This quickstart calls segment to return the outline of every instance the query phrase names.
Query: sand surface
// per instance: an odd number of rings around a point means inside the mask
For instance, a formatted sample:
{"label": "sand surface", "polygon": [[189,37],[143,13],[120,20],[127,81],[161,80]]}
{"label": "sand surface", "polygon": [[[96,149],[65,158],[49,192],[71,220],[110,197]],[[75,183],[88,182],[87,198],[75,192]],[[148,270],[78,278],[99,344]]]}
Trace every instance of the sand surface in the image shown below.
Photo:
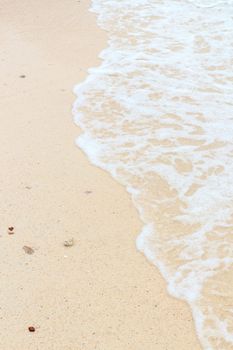
{"label": "sand surface", "polygon": [[[185,304],[168,296],[165,283],[156,268],[148,263],[144,256],[136,251],[135,239],[141,227],[136,211],[124,189],[113,181],[108,174],[89,164],[85,156],[74,144],[79,131],[72,121],[71,108],[75,97],[72,93],[73,86],[85,78],[87,68],[98,64],[97,55],[106,45],[106,34],[97,27],[95,16],[88,12],[89,1],[57,0],[38,1],[32,0],[2,0],[1,5],[1,18],[0,31],[1,49],[0,66],[1,72],[0,95],[1,100],[0,155],[0,254],[1,258],[0,281],[0,349],[9,350],[94,350],[125,350],[186,349],[199,350],[200,346],[195,334],[191,312]],[[75,244],[71,247],[64,247],[63,242],[73,237]],[[24,246],[32,247],[35,251],[32,255],[25,253]],[[7,226],[15,226],[15,233],[11,236],[7,232]],[[29,325],[37,330],[31,334],[28,330]]]}

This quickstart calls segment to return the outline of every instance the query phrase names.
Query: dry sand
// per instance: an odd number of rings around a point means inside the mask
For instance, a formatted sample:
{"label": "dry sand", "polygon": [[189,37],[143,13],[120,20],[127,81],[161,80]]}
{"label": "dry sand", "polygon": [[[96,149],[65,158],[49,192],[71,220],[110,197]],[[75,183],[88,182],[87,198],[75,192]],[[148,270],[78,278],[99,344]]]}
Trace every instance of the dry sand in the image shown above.
{"label": "dry sand", "polygon": [[[194,331],[194,326],[190,310],[185,304],[168,296],[165,283],[158,272],[135,248],[135,239],[141,227],[136,211],[124,189],[113,181],[108,174],[91,165],[74,143],[79,131],[72,121],[71,107],[75,97],[72,93],[73,86],[85,78],[87,68],[98,64],[97,55],[106,44],[106,35],[96,25],[95,15],[88,12],[89,1],[57,0],[38,1],[34,0],[2,0],[1,5],[1,29],[0,33],[1,47],[1,119],[0,138],[1,142],[0,173],[0,254],[1,258],[0,281],[0,349],[5,350],[69,350],[110,350],[201,349]],[[63,247],[63,241],[74,237],[73,247]],[[9,235],[6,228],[11,225],[15,227],[15,234]],[[28,254],[24,246],[32,247],[35,254]],[[29,333],[28,326],[36,327],[35,333]]]}

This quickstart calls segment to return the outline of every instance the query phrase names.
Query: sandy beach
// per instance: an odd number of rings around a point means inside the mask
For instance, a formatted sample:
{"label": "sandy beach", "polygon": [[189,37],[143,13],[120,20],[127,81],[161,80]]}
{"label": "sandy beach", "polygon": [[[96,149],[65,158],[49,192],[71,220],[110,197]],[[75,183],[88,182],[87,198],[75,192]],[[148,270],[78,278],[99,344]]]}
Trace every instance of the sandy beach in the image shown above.
{"label": "sandy beach", "polygon": [[[75,97],[72,91],[74,85],[84,80],[88,68],[99,64],[98,54],[107,44],[107,35],[97,27],[95,15],[87,11],[91,3],[85,0],[75,1],[50,0],[41,1],[2,1],[1,12],[1,99],[0,216],[0,252],[1,258],[0,287],[0,348],[6,350],[69,350],[149,350],[200,349],[191,313],[186,304],[169,296],[166,290],[166,284],[155,267],[149,264],[145,257],[136,250],[135,241],[142,225],[127,193],[106,173],[90,164],[85,156],[74,143],[80,131],[73,122],[71,110]],[[65,241],[73,238],[74,244],[70,247],[63,246]],[[14,227],[14,234],[8,234],[7,229],[10,225]],[[35,327],[35,332],[29,333],[29,326]],[[25,246],[33,248],[29,255]]]}

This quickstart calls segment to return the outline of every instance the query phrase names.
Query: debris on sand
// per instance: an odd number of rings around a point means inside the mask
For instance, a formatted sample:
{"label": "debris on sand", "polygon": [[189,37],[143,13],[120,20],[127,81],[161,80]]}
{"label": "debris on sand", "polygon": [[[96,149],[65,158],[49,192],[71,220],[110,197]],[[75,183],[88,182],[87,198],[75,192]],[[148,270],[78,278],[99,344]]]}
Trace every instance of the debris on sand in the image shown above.
{"label": "debris on sand", "polygon": [[8,234],[12,235],[12,234],[16,233],[14,232],[14,228],[15,227],[11,226],[9,227],[8,228]]}
{"label": "debris on sand", "polygon": [[64,246],[66,247],[70,247],[74,245],[74,240],[72,237],[71,239],[65,240],[63,243]]}
{"label": "debris on sand", "polygon": [[87,194],[91,194],[93,192],[89,190],[88,190],[83,193]]}
{"label": "debris on sand", "polygon": [[34,254],[34,249],[28,246],[23,246],[23,249],[25,253],[30,255]]}
{"label": "debris on sand", "polygon": [[35,332],[35,327],[31,326],[28,327],[29,332]]}

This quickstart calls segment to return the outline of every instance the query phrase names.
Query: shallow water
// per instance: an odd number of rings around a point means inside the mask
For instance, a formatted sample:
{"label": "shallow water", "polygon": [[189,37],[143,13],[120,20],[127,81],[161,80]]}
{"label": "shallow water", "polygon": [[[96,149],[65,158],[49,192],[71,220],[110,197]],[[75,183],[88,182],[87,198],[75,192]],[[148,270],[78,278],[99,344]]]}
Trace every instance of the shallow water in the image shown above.
{"label": "shallow water", "polygon": [[99,25],[108,31],[109,39],[108,48],[101,53],[102,62],[101,66],[91,69],[85,82],[75,87],[77,98],[74,107],[75,122],[84,130],[77,142],[94,164],[108,171],[119,182],[124,185],[131,195],[145,225],[137,240],[137,246],[160,270],[166,280],[170,294],[187,302],[192,310],[198,336],[204,349],[233,349],[233,245],[233,68],[233,1],[189,0],[93,0],[92,11],[97,12]]}

